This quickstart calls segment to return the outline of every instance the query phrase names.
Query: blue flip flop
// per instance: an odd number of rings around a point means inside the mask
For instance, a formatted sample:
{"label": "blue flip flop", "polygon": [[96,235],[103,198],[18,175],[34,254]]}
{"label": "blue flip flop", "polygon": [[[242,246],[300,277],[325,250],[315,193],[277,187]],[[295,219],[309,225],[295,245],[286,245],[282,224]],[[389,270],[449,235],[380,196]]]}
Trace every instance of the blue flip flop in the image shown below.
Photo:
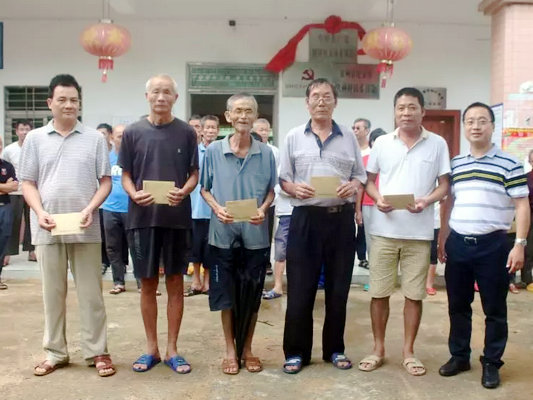
{"label": "blue flip flop", "polygon": [[[162,360],[158,357],[154,357],[156,356],[148,354],[143,354],[133,363],[132,368],[134,372],[145,372],[149,370],[159,363]],[[146,369],[135,367],[133,365],[135,365],[136,364],[141,364],[146,366]]]}
{"label": "blue flip flop", "polygon": [[[352,364],[348,357],[342,353],[333,353],[331,357],[331,361],[336,368],[344,370],[352,368]],[[347,363],[344,365],[340,365],[341,362]]]}
{"label": "blue flip flop", "polygon": [[265,292],[262,296],[262,298],[266,300],[276,299],[277,298],[282,297],[282,294],[278,293],[273,290],[269,290],[271,291]]}
{"label": "blue flip flop", "polygon": [[[192,369],[189,363],[182,357],[178,355],[176,355],[167,360],[164,360],[164,363],[175,372],[179,374],[185,374],[190,373]],[[177,368],[181,366],[189,366],[189,369],[184,371],[179,371]]]}
{"label": "blue flip flop", "polygon": [[[303,362],[301,357],[300,356],[296,356],[294,357],[290,357],[286,359],[283,365],[283,372],[287,373],[288,374],[296,374],[300,372],[303,366]],[[294,369],[287,369],[287,367],[297,367]]]}

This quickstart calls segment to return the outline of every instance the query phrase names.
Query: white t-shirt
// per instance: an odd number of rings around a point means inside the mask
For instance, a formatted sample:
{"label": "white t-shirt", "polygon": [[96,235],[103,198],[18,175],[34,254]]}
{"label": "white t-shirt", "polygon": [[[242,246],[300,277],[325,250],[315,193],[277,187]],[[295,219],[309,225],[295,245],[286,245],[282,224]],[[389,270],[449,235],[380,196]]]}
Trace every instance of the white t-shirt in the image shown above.
{"label": "white t-shirt", "polygon": [[[438,135],[423,129],[420,138],[415,145],[408,149],[407,145],[398,137],[398,129],[393,132],[378,138],[374,144],[368,160],[367,169],[369,173],[379,174],[379,194],[413,194],[416,199],[428,195],[436,188],[436,180],[441,176],[450,173],[450,161],[448,148],[445,140]],[[376,210],[371,221],[370,234],[391,238],[419,240],[432,240],[434,225],[434,208],[432,204],[420,213],[412,213],[406,210],[394,210],[388,213],[384,213]]]}

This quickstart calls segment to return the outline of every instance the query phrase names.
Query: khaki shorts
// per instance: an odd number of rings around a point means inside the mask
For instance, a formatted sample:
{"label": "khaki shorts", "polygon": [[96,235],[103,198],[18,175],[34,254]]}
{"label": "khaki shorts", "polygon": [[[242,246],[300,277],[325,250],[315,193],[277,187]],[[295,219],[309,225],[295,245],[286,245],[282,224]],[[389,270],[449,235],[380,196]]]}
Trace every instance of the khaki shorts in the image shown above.
{"label": "khaki shorts", "polygon": [[423,300],[426,296],[425,286],[429,266],[431,241],[387,238],[380,236],[372,235],[372,245],[369,260],[370,265],[369,274],[370,293],[373,298],[382,298],[390,296],[393,292],[395,287],[398,275],[398,265],[400,266],[401,272],[401,286],[403,295],[407,298],[413,300]]}

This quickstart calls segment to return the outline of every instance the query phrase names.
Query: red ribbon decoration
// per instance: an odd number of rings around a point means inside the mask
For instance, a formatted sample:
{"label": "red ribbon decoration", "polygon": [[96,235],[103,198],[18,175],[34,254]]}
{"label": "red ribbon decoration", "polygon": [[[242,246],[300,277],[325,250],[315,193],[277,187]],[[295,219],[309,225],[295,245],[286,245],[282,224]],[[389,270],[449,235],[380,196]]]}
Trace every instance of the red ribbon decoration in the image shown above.
{"label": "red ribbon decoration", "polygon": [[[339,33],[342,29],[353,29],[357,30],[359,39],[362,40],[366,32],[358,23],[343,21],[339,16],[331,15],[322,23],[308,24],[301,28],[299,32],[288,41],[287,45],[280,50],[270,61],[266,66],[265,69],[273,72],[280,72],[287,68],[294,63],[297,46],[310,29],[315,28],[325,29],[328,33],[333,34]],[[361,49],[356,53],[361,55],[365,54],[363,50]]]}

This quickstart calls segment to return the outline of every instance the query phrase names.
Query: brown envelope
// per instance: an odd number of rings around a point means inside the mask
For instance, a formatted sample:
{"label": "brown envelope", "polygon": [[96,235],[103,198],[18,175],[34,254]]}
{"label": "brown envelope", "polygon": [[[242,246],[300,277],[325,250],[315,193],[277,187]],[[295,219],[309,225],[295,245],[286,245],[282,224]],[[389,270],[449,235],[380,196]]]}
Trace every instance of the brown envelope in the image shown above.
{"label": "brown envelope", "polygon": [[227,201],[225,205],[227,212],[233,216],[235,222],[239,222],[250,221],[251,217],[256,216],[258,212],[257,200],[255,198],[251,199],[239,200],[231,201]]}
{"label": "brown envelope", "polygon": [[169,201],[167,197],[169,191],[175,187],[174,181],[165,181],[147,180],[143,180],[143,191],[150,193],[154,198],[156,204],[164,204],[169,205]]}
{"label": "brown envelope", "polygon": [[385,195],[383,196],[386,202],[390,204],[394,209],[407,209],[408,204],[409,205],[414,205],[415,201],[414,196],[413,194],[400,194],[396,195]]}
{"label": "brown envelope", "polygon": [[324,198],[334,198],[338,197],[336,192],[337,188],[341,185],[341,179],[337,176],[312,176],[311,179],[310,184],[315,190],[315,197]]}
{"label": "brown envelope", "polygon": [[78,213],[73,213],[53,214],[51,215],[54,220],[57,226],[51,230],[51,235],[54,236],[62,235],[81,234],[85,233],[80,226],[82,219],[82,215],[79,211]]}

